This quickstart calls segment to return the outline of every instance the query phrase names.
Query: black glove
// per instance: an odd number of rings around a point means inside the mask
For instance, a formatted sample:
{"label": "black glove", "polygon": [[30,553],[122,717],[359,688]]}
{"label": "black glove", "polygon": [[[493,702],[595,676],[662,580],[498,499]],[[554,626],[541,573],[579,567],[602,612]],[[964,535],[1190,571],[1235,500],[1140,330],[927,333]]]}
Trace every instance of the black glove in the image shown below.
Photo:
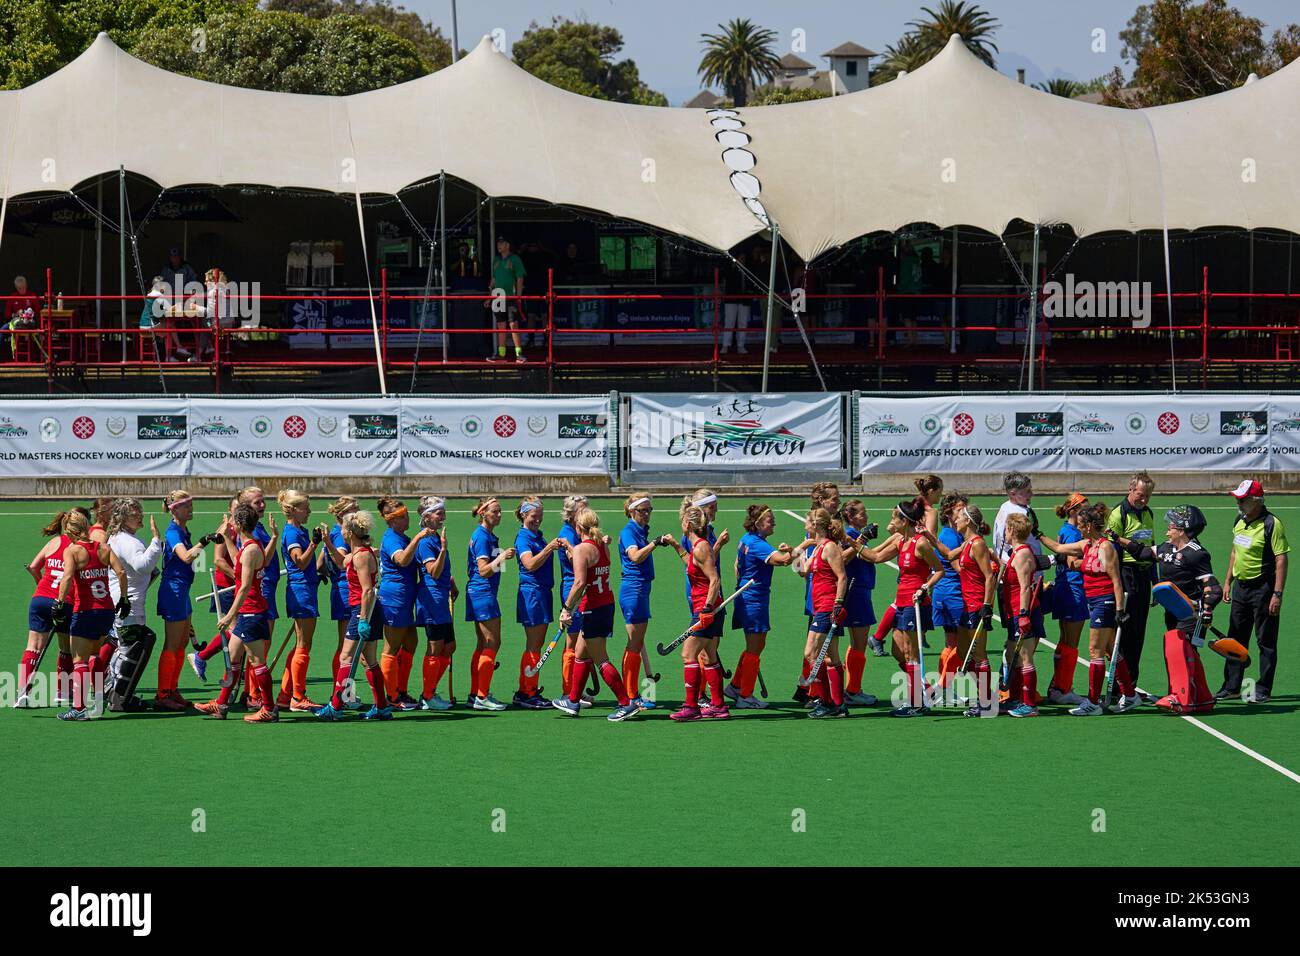
{"label": "black glove", "polygon": [[986,627],[991,626],[994,613],[992,604],[982,604],[980,611],[980,617]]}
{"label": "black glove", "polygon": [[321,529],[317,528],[313,530],[311,537],[312,543],[317,545],[321,543],[323,539],[323,534]]}
{"label": "black glove", "polygon": [[205,547],[210,544],[222,541],[223,539],[221,534],[213,532],[202,536],[199,541],[200,546]]}
{"label": "black glove", "polygon": [[655,543],[657,546],[664,547],[670,545],[669,536],[665,534],[655,539]]}
{"label": "black glove", "polygon": [[118,616],[124,619],[130,616],[132,605],[127,593],[122,593],[116,605],[116,611]]}
{"label": "black glove", "polygon": [[69,625],[71,614],[71,608],[67,601],[55,600],[51,607],[51,617],[54,631],[58,632],[65,633]]}
{"label": "black glove", "polygon": [[1116,618],[1118,624],[1122,625],[1128,622],[1129,616],[1127,609],[1123,609],[1119,611],[1118,610]]}

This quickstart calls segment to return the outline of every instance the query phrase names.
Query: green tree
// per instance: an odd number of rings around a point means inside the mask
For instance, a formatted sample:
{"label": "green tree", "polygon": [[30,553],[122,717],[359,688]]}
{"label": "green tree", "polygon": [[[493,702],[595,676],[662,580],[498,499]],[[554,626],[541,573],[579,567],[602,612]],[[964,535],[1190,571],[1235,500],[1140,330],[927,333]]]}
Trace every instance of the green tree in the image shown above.
{"label": "green tree", "polygon": [[748,105],[753,106],[775,105],[809,101],[829,97],[828,93],[812,88],[806,88],[794,90],[772,87],[767,87],[757,92],[749,101]]}
{"label": "green tree", "polygon": [[266,0],[266,10],[296,13],[315,19],[322,19],[341,14],[349,14],[359,16],[399,37],[410,41],[416,48],[429,73],[451,64],[451,45],[440,29],[430,21],[422,20],[419,14],[385,0]]}
{"label": "green tree", "polygon": [[1086,92],[1084,85],[1068,79],[1058,78],[1044,83],[1033,84],[1033,88],[1050,94],[1067,98],[1072,98]]}
{"label": "green tree", "polygon": [[908,22],[928,60],[938,54],[953,34],[959,34],[968,50],[992,68],[996,66],[994,56],[998,49],[992,38],[1000,24],[996,18],[973,2],[969,4],[964,0],[942,0],[937,11],[927,7],[921,7],[928,19]]}
{"label": "green tree", "polygon": [[758,27],[749,19],[735,19],[725,24],[719,24],[720,33],[702,35],[705,52],[697,69],[705,86],[719,85],[738,108],[747,105],[750,88],[772,79],[779,69],[779,59],[771,49],[777,34],[772,30]]}
{"label": "green tree", "polygon": [[640,79],[636,64],[632,59],[614,60],[624,46],[621,34],[614,28],[588,22],[576,22],[556,16],[547,28],[534,22],[512,46],[513,59],[517,65],[550,84],[581,95],[618,102],[666,107],[668,99],[650,88]]}
{"label": "green tree", "polygon": [[1265,39],[1263,22],[1228,5],[1227,0],[1158,0],[1138,7],[1121,36],[1123,58],[1134,65],[1133,77],[1126,87],[1121,70],[1113,72],[1104,99],[1108,105],[1145,107],[1179,102],[1228,90],[1242,85],[1252,72],[1262,76],[1280,69],[1300,52],[1300,26],[1291,24]]}
{"label": "green tree", "polygon": [[896,79],[900,73],[914,71],[930,60],[931,54],[925,50],[918,34],[910,33],[902,36],[896,44],[886,46],[883,54],[884,58],[882,63],[871,75],[871,85],[876,86]]}

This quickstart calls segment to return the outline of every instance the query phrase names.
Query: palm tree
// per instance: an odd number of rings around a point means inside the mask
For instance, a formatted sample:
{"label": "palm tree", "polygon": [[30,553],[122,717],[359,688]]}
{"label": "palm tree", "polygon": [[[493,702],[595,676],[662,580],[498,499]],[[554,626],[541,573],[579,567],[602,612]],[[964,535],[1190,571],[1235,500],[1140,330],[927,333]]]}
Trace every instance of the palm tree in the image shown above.
{"label": "palm tree", "polygon": [[967,4],[966,0],[941,0],[938,11],[922,6],[922,10],[931,19],[920,21],[911,21],[907,25],[913,28],[926,54],[927,60],[941,51],[953,34],[959,34],[968,50],[991,67],[995,66],[994,55],[998,50],[991,38],[1000,24],[998,20],[974,3]]}
{"label": "palm tree", "polygon": [[697,69],[705,85],[720,84],[735,106],[742,107],[746,105],[750,88],[773,78],[779,68],[779,59],[770,48],[776,39],[775,31],[758,27],[748,19],[735,19],[724,25],[719,23],[720,34],[702,34],[705,53]]}
{"label": "palm tree", "polygon": [[1044,83],[1033,84],[1033,88],[1050,94],[1067,98],[1073,98],[1087,91],[1084,85],[1068,79],[1057,78]]}
{"label": "palm tree", "polygon": [[896,79],[901,72],[912,72],[929,61],[931,54],[924,49],[917,33],[908,33],[901,37],[896,44],[885,46],[883,63],[872,73],[871,80],[872,85],[878,85]]}

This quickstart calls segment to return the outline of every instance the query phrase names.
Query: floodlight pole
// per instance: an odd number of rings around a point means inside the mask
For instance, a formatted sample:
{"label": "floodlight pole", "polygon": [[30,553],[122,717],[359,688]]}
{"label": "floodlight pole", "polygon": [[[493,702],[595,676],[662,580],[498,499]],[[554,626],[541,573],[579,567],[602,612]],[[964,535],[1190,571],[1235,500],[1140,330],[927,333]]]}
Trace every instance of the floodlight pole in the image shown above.
{"label": "floodlight pole", "polygon": [[1039,276],[1040,226],[1035,224],[1033,242],[1030,307],[1028,318],[1028,360],[1029,364],[1028,383],[1028,391],[1033,392],[1035,388],[1034,368],[1036,344],[1036,330],[1038,310]]}
{"label": "floodlight pole", "polygon": [[772,238],[768,290],[766,324],[764,342],[762,385],[761,391],[767,393],[768,387],[770,358],[772,343],[775,309],[775,288],[779,233],[779,226],[774,220],[771,225]]}
{"label": "floodlight pole", "polygon": [[452,34],[451,43],[451,59],[453,64],[458,61],[458,53],[459,49],[458,34],[457,9],[455,0],[451,0],[451,30]]}
{"label": "floodlight pole", "polygon": [[125,251],[126,235],[125,231],[127,219],[126,210],[126,183],[124,166],[119,166],[119,267],[122,344],[122,362],[126,362],[126,270]]}

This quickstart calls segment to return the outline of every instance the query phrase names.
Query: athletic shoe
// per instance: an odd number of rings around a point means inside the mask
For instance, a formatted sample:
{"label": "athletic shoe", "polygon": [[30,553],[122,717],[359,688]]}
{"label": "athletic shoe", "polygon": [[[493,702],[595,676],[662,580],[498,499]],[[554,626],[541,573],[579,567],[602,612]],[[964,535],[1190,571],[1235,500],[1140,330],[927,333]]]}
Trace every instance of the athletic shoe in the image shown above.
{"label": "athletic shoe", "polygon": [[174,354],[181,359],[187,360],[192,357],[190,352],[183,347],[178,347]]}
{"label": "athletic shoe", "polygon": [[1141,703],[1148,704],[1154,704],[1157,699],[1155,696],[1139,689],[1136,694],[1140,699]]}
{"label": "athletic shoe", "polygon": [[730,712],[726,705],[715,706],[709,703],[700,709],[701,717],[708,719],[726,719],[730,717]]}
{"label": "athletic shoe", "polygon": [[214,700],[194,705],[196,711],[220,720],[226,719],[229,707]]}
{"label": "athletic shoe", "polygon": [[127,700],[116,705],[110,702],[108,709],[113,712],[142,712],[150,709],[144,700],[138,696],[134,695]]}
{"label": "athletic shoe", "polygon": [[409,694],[403,693],[397,696],[391,703],[394,709],[405,712],[417,710],[421,708],[420,702],[409,696]]}
{"label": "athletic shoe", "polygon": [[848,717],[848,712],[847,707],[843,705],[837,706],[819,703],[813,710],[809,712],[808,717],[814,719],[819,719],[833,717]]}
{"label": "athletic shoe", "polygon": [[738,701],[742,696],[738,688],[732,683],[727,683],[723,689],[723,693],[726,698],[733,701]]}
{"label": "athletic shoe", "polygon": [[31,707],[29,695],[25,694],[21,694],[13,705],[15,709],[27,709]]}
{"label": "athletic shoe", "polygon": [[1108,709],[1113,713],[1123,713],[1137,708],[1142,702],[1141,698],[1136,694],[1132,696],[1127,696],[1121,695],[1119,700],[1109,706]]}
{"label": "athletic shoe", "polygon": [[490,353],[485,360],[488,363],[496,363],[498,360],[498,356],[494,353]]}
{"label": "athletic shoe", "polygon": [[640,696],[633,698],[633,702],[637,705],[640,710],[651,710],[656,709],[657,705],[655,701]]}
{"label": "athletic shoe", "polygon": [[909,704],[892,710],[890,716],[893,717],[903,718],[918,717],[924,715],[924,709],[913,706]]}
{"label": "athletic shoe", "polygon": [[206,682],[206,661],[201,658],[197,652],[192,652],[186,655],[188,662],[195,673],[200,680]]}
{"label": "athletic shoe", "polygon": [[1022,702],[1013,709],[1009,711],[1009,716],[1017,718],[1034,717],[1039,716],[1039,712],[1036,707],[1031,706]]}
{"label": "athletic shoe", "polygon": [[275,703],[275,710],[290,708],[292,701],[292,695],[282,690],[277,695]]}
{"label": "athletic shoe", "polygon": [[878,699],[873,695],[858,691],[860,692],[845,692],[845,702],[851,704],[858,706],[873,706],[878,703]]}
{"label": "athletic shoe", "polygon": [[793,701],[797,703],[804,703],[808,698],[808,692],[806,688],[802,686],[796,686],[795,692],[792,696]]}
{"label": "athletic shoe", "polygon": [[1103,708],[1097,703],[1085,698],[1084,702],[1068,711],[1071,716],[1094,716],[1103,714]]}
{"label": "athletic shoe", "polygon": [[381,707],[377,704],[371,704],[370,709],[360,716],[362,720],[393,720],[393,705],[390,704],[386,707]]}
{"label": "athletic shoe", "polygon": [[976,718],[982,717],[986,711],[977,704],[975,704],[966,708],[963,712],[963,717]]}
{"label": "athletic shoe", "polygon": [[525,356],[522,352],[516,352],[515,362],[518,364],[524,364],[528,361]]}
{"label": "athletic shoe", "polygon": [[617,708],[607,716],[607,720],[611,722],[620,722],[629,718],[633,717],[641,711],[635,702],[630,702],[626,705],[622,705]]}
{"label": "athletic shoe", "polygon": [[548,700],[539,694],[527,695],[517,691],[512,698],[512,703],[517,706],[527,709],[541,710],[550,709],[551,704]]}
{"label": "athletic shoe", "polygon": [[252,713],[246,715],[242,720],[247,723],[266,723],[279,721],[278,711],[274,709],[270,709],[263,707]]}
{"label": "athletic shoe", "polygon": [[594,703],[594,697],[587,693],[583,693],[580,698],[579,705],[581,709],[588,709],[592,707]]}
{"label": "athletic shoe", "polygon": [[310,712],[314,713],[322,707],[322,705],[313,701],[308,697],[305,696],[291,701],[289,708],[291,712]]}
{"label": "athletic shoe", "polygon": [[507,709],[507,705],[497,700],[490,694],[476,697],[471,699],[471,708],[475,710],[491,711],[496,712]]}
{"label": "athletic shoe", "polygon": [[1253,692],[1249,700],[1252,703],[1265,703],[1270,700],[1271,694],[1269,691],[1262,691],[1256,688]]}
{"label": "athletic shoe", "polygon": [[582,707],[578,704],[573,702],[567,696],[555,698],[551,703],[551,706],[574,718],[579,717]]}
{"label": "athletic shoe", "polygon": [[874,637],[868,637],[868,646],[875,656],[880,657],[886,656],[886,651],[883,642]]}
{"label": "athletic shoe", "polygon": [[1072,691],[1062,691],[1054,685],[1049,688],[1048,699],[1048,703],[1063,705],[1076,706],[1082,703],[1086,699]]}
{"label": "athletic shoe", "polygon": [[342,712],[334,708],[331,703],[327,703],[322,707],[314,712],[316,717],[325,720],[336,721],[342,718]]}
{"label": "athletic shoe", "polygon": [[429,698],[421,700],[421,708],[427,711],[445,711],[451,709],[452,704],[448,701],[435,694]]}
{"label": "athletic shoe", "polygon": [[65,721],[84,721],[90,719],[89,715],[85,709],[78,709],[72,708],[57,714],[58,719]]}
{"label": "athletic shoe", "polygon": [[154,710],[159,711],[181,712],[187,709],[186,704],[177,701],[169,695],[165,697],[155,698],[153,705]]}
{"label": "athletic shoe", "polygon": [[821,698],[813,696],[808,696],[804,701],[804,708],[810,710],[821,704]]}
{"label": "athletic shoe", "polygon": [[1213,696],[1215,700],[1225,700],[1239,697],[1241,693],[1240,689],[1232,690],[1222,686]]}
{"label": "athletic shoe", "polygon": [[350,702],[345,702],[345,709],[364,713],[368,710],[370,705],[365,704],[359,697]]}
{"label": "athletic shoe", "polygon": [[686,706],[684,705],[681,709],[670,715],[670,718],[679,722],[687,722],[701,719],[702,713],[698,707]]}
{"label": "athletic shoe", "polygon": [[750,695],[751,696],[738,696],[734,701],[734,706],[738,709],[765,709],[769,706],[767,702]]}

